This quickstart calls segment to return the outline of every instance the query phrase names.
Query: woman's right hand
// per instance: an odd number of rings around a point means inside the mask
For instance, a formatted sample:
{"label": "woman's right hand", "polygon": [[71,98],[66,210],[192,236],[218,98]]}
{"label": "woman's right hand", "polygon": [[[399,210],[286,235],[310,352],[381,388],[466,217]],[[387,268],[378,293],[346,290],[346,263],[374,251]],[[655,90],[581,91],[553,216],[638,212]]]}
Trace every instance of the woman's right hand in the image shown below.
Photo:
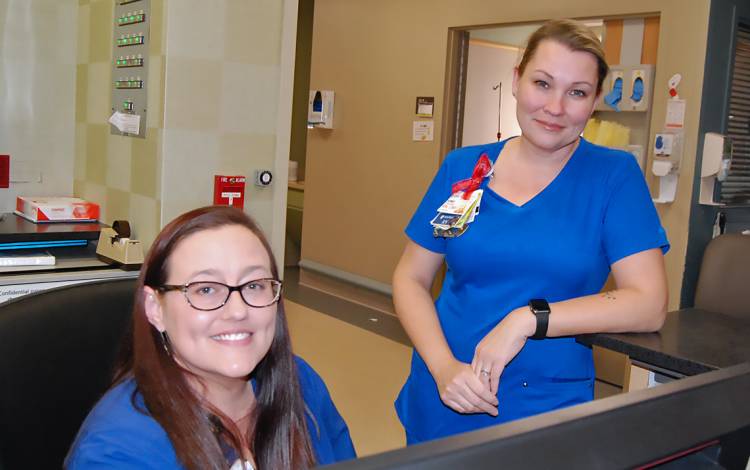
{"label": "woman's right hand", "polygon": [[473,371],[470,364],[460,362],[456,360],[451,360],[436,370],[433,376],[437,384],[440,398],[445,405],[462,414],[479,413],[486,413],[492,416],[498,416],[498,401],[496,396],[490,392],[489,382],[483,384]]}

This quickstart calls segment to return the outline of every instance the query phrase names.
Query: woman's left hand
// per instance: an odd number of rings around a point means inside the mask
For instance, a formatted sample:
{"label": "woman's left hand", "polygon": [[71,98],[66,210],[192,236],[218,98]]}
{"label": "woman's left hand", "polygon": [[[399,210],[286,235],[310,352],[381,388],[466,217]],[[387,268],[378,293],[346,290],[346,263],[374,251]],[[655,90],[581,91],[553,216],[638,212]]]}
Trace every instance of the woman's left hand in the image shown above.
{"label": "woman's left hand", "polygon": [[512,311],[480,341],[475,349],[475,354],[471,364],[474,373],[485,383],[489,382],[490,389],[493,394],[497,393],[499,381],[505,367],[518,353],[524,345],[528,337],[534,334],[536,327],[536,319],[527,306]]}

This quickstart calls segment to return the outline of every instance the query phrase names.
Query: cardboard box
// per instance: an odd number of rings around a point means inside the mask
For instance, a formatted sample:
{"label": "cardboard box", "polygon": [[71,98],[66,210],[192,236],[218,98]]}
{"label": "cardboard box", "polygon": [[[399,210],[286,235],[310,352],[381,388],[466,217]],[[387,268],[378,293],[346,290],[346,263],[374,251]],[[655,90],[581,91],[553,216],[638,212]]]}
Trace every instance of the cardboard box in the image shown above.
{"label": "cardboard box", "polygon": [[28,197],[18,196],[17,199],[15,213],[35,223],[44,222],[98,221],[100,214],[100,209],[98,205],[78,198],[66,197]]}

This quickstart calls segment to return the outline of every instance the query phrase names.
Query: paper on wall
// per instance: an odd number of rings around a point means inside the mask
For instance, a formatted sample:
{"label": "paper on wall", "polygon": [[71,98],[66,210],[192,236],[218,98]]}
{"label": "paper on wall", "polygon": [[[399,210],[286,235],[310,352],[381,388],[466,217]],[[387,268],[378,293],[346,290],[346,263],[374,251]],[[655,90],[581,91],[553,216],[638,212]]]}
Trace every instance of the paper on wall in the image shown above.
{"label": "paper on wall", "polygon": [[427,121],[413,121],[413,132],[412,141],[433,141],[434,135],[434,121],[431,120]]}
{"label": "paper on wall", "polygon": [[136,114],[127,114],[115,111],[109,119],[108,121],[117,128],[120,132],[130,134],[138,134],[140,130],[140,120],[141,116]]}
{"label": "paper on wall", "polygon": [[672,129],[682,129],[684,126],[686,108],[686,104],[685,100],[679,99],[671,99],[667,101],[667,107],[665,123],[665,128]]}

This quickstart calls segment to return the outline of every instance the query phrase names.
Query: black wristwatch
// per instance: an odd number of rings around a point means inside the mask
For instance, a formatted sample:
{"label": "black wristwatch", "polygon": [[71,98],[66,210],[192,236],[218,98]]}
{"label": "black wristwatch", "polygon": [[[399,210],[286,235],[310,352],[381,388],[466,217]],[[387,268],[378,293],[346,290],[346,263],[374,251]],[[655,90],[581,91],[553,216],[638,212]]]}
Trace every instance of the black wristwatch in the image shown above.
{"label": "black wristwatch", "polygon": [[549,317],[551,310],[548,302],[544,299],[533,299],[529,301],[529,308],[536,318],[536,332],[529,338],[534,339],[542,339],[546,338],[548,327]]}

